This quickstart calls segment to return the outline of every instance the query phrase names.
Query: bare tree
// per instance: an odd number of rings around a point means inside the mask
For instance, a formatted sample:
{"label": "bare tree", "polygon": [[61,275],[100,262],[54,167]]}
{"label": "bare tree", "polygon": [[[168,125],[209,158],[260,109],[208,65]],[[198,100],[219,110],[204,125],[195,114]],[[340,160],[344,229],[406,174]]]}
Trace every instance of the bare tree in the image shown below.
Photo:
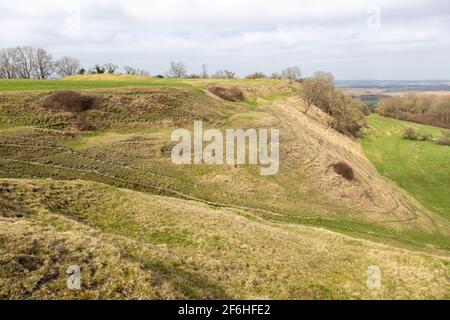
{"label": "bare tree", "polygon": [[333,74],[326,72],[320,71],[316,71],[312,77],[305,80],[302,87],[302,94],[304,99],[306,103],[305,111],[303,112],[307,113],[312,106],[315,105],[322,108],[325,111],[329,110],[330,98],[334,90],[334,78]]}
{"label": "bare tree", "polygon": [[170,69],[168,73],[170,77],[181,78],[186,76],[186,72],[187,72],[185,63],[180,61],[181,62],[173,62],[173,60],[170,64]]}
{"label": "bare tree", "polygon": [[53,61],[52,56],[46,52],[46,50],[39,48],[36,51],[35,62],[36,70],[36,74],[37,78],[42,79],[46,79],[53,73],[55,69],[55,65]]}
{"label": "bare tree", "polygon": [[281,79],[281,78],[280,74],[276,73],[272,73],[270,77],[272,79]]}
{"label": "bare tree", "polygon": [[2,49],[0,52],[0,77],[9,79],[17,77],[17,73],[15,61],[16,57],[17,49],[15,48],[8,48],[6,49]]}
{"label": "bare tree", "polygon": [[15,60],[15,64],[18,77],[26,79],[30,79],[35,75],[36,67],[35,63],[36,59],[36,50],[29,46],[25,46],[21,47],[17,47],[16,51]]}
{"label": "bare tree", "polygon": [[267,78],[267,76],[262,72],[255,72],[251,74],[250,74],[245,77],[247,79],[258,79]]}
{"label": "bare tree", "polygon": [[200,76],[201,78],[205,79],[209,77],[208,72],[208,68],[206,64],[202,64],[202,70]]}
{"label": "bare tree", "polygon": [[213,78],[222,79],[231,79],[235,78],[235,73],[231,71],[227,70],[219,70],[212,75]]}
{"label": "bare tree", "polygon": [[135,68],[128,66],[124,66],[123,68],[126,73],[126,74],[130,75],[134,75],[137,74],[137,70]]}
{"label": "bare tree", "polygon": [[320,94],[320,87],[316,81],[312,79],[307,79],[303,84],[302,88],[302,92],[304,100],[305,100],[306,104],[304,112],[306,114],[315,102]]}
{"label": "bare tree", "polygon": [[116,73],[115,72],[118,68],[118,66],[114,64],[110,63],[106,63],[103,67],[104,67],[105,71],[110,74]]}
{"label": "bare tree", "polygon": [[227,70],[224,70],[224,75],[226,79],[234,79],[235,77],[235,73],[231,71]]}
{"label": "bare tree", "polygon": [[145,76],[149,77],[150,76],[150,72],[146,70],[142,69],[138,69],[137,72],[137,74],[141,76]]}
{"label": "bare tree", "polygon": [[150,76],[150,73],[147,71],[143,69],[138,69],[128,66],[124,66],[123,68],[126,73],[126,74],[131,75],[137,75],[146,76]]}
{"label": "bare tree", "polygon": [[91,73],[98,74],[104,74],[105,72],[105,67],[104,67],[100,65],[96,64],[92,69],[94,72]]}
{"label": "bare tree", "polygon": [[221,79],[225,78],[224,74],[224,70],[219,70],[217,71],[211,76],[212,78]]}
{"label": "bare tree", "polygon": [[75,74],[79,71],[80,67],[80,63],[77,59],[69,57],[63,57],[56,62],[56,70],[58,74],[62,77],[74,75]]}
{"label": "bare tree", "polygon": [[301,78],[301,69],[297,66],[292,66],[294,67],[289,67],[281,71],[281,78],[286,79],[297,80]]}

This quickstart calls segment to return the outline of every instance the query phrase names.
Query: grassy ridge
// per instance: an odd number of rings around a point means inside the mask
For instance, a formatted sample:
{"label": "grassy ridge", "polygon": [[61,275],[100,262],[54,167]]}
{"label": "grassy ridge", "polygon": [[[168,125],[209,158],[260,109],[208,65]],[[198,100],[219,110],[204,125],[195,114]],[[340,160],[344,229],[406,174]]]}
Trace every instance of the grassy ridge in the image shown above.
{"label": "grassy ridge", "polygon": [[67,77],[61,80],[44,80],[22,79],[0,79],[0,91],[37,90],[87,89],[106,88],[143,87],[170,87],[191,89],[195,91],[198,91],[210,84],[214,83],[229,84],[244,86],[279,84],[279,80],[265,79],[252,80],[244,79],[233,79],[229,80],[217,79],[184,79],[162,78],[154,78],[138,76],[116,75],[102,74],[104,75],[84,75]]}
{"label": "grassy ridge", "polygon": [[122,80],[104,80],[90,81],[68,80],[60,81],[62,80],[41,80],[5,79],[0,79],[0,91],[34,90],[55,90],[70,89],[74,90],[79,89],[112,88],[146,86],[157,86],[164,87],[168,86],[172,87],[191,88],[193,87],[186,83],[184,83],[175,79],[165,79],[167,80],[151,79],[128,80],[126,79]]}
{"label": "grassy ridge", "polygon": [[368,157],[374,164],[380,173],[394,180],[403,188],[409,192],[425,206],[450,220],[450,147],[438,145],[431,141],[415,141],[403,139],[401,134],[406,127],[414,127],[420,132],[427,132],[438,138],[442,133],[444,129],[387,118],[377,115],[372,115],[368,117],[370,129],[363,139],[363,147]]}

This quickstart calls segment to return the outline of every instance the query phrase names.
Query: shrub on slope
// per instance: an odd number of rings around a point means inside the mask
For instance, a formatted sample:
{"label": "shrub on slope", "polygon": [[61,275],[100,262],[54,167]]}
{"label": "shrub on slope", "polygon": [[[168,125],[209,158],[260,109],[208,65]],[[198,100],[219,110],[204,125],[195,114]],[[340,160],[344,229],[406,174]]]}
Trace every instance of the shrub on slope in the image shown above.
{"label": "shrub on slope", "polygon": [[93,96],[69,90],[65,90],[63,91],[58,91],[49,95],[45,97],[41,100],[41,106],[47,109],[58,111],[65,111],[77,113],[89,110],[93,108],[97,99]]}

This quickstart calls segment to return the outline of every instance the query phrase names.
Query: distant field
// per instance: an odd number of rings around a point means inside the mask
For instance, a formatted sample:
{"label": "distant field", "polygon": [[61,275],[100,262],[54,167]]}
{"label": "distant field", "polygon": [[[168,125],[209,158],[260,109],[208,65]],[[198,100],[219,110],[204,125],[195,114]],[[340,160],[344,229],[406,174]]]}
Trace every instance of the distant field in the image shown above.
{"label": "distant field", "polygon": [[380,173],[392,179],[419,200],[423,205],[450,220],[450,147],[438,145],[430,141],[425,142],[406,140],[402,138],[402,133],[405,127],[413,127],[422,132],[427,132],[433,134],[435,138],[440,136],[444,129],[397,120],[376,115],[372,115],[368,117],[370,129],[363,140],[364,150],[368,157],[374,164]]}
{"label": "distant field", "polygon": [[379,101],[385,99],[393,97],[400,97],[404,96],[408,94],[427,95],[434,96],[450,96],[450,91],[440,90],[430,90],[425,86],[422,91],[420,88],[415,88],[412,90],[396,90],[388,88],[385,89],[381,88],[371,88],[369,87],[365,88],[343,87],[342,88],[344,91],[353,96],[362,100],[365,104],[370,105],[377,105]]}

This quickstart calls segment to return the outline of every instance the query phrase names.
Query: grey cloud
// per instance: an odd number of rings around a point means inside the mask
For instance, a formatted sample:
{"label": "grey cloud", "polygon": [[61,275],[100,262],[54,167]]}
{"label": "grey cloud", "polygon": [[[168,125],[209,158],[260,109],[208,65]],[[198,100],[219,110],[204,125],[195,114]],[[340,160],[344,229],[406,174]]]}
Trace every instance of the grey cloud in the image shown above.
{"label": "grey cloud", "polygon": [[321,1],[268,0],[262,1],[244,0],[212,1],[200,0],[108,1],[102,0],[77,2],[44,0],[39,2],[20,0],[13,3],[0,0],[0,39],[1,47],[29,44],[44,47],[56,56],[69,55],[78,57],[85,66],[105,62],[113,62],[120,65],[128,64],[147,69],[154,74],[166,71],[169,60],[185,60],[191,72],[198,72],[202,63],[208,63],[211,69],[230,68],[242,75],[257,70],[269,73],[289,65],[300,65],[307,75],[317,69],[324,69],[335,73],[338,79],[367,78],[449,78],[450,66],[446,61],[450,47],[448,35],[450,30],[450,6],[447,1],[433,0],[392,1],[382,0],[377,1],[381,16],[380,28],[373,30],[367,26],[368,8],[373,5],[373,1]]}

